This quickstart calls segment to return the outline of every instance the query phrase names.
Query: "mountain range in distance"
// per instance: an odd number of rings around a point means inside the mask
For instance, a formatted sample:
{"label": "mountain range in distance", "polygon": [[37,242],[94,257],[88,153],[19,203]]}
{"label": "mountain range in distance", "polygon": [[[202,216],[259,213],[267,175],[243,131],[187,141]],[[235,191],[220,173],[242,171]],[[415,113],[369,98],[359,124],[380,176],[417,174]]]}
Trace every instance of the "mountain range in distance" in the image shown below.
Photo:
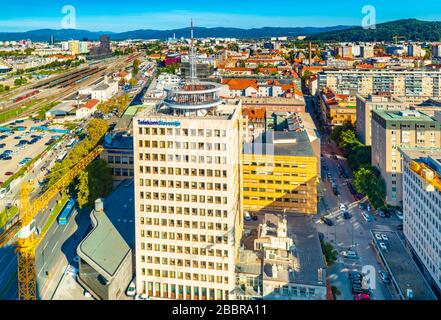
{"label": "mountain range in distance", "polygon": [[[194,31],[196,38],[232,38],[243,39],[279,37],[285,36],[289,37],[306,36],[307,40],[333,42],[331,41],[344,42],[364,41],[362,42],[403,40],[424,41],[441,41],[441,22],[435,21],[423,21],[415,19],[405,19],[377,24],[375,29],[363,29],[362,27],[341,25],[328,27],[268,27],[247,29],[218,27],[214,28],[195,27]],[[35,41],[48,41],[51,36],[55,36],[56,41],[68,40],[72,39],[79,40],[85,39],[92,40],[98,40],[101,35],[106,34],[110,36],[111,40],[146,39],[156,39],[165,40],[174,36],[178,38],[190,36],[190,28],[180,28],[182,29],[162,30],[143,29],[118,33],[105,31],[99,32],[75,29],[63,29],[59,30],[43,29],[24,32],[0,32],[0,41],[8,41],[28,39]]]}
{"label": "mountain range in distance", "polygon": [[[58,30],[50,29],[42,29],[23,32],[0,32],[0,41],[16,41],[26,39],[33,41],[49,41],[49,38],[53,35],[57,41],[68,40],[80,40],[84,39],[93,40],[98,40],[101,35],[105,34],[110,36],[111,40],[145,39],[156,39],[165,40],[174,36],[177,38],[189,38],[190,34],[190,28],[180,28],[182,29],[161,30],[143,29],[124,32],[119,33],[102,31],[97,32],[77,29],[62,29]],[[343,30],[351,28],[351,26],[334,26],[330,27],[268,27],[248,29],[218,27],[214,28],[194,27],[194,33],[197,38],[207,38],[211,37],[218,38],[236,38],[240,39],[278,37],[285,36],[289,37],[306,36],[319,33]]]}
{"label": "mountain range in distance", "polygon": [[365,29],[361,27],[355,27],[342,30],[334,30],[327,32],[320,33],[308,36],[307,40],[314,40],[344,42],[353,42],[357,41],[364,42],[387,41],[390,42],[398,40],[426,41],[435,42],[441,41],[441,22],[437,21],[423,21],[415,19],[405,19],[377,24],[374,29]]}

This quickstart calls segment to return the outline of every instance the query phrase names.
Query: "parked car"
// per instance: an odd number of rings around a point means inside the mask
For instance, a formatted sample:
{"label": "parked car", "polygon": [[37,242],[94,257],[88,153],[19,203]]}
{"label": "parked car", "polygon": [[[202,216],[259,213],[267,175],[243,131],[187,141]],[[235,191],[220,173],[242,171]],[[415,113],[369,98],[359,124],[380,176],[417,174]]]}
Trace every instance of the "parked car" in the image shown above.
{"label": "parked car", "polygon": [[403,213],[402,212],[397,210],[398,211],[395,211],[397,217],[401,220],[403,220]]}
{"label": "parked car", "polygon": [[254,221],[258,221],[258,216],[255,214],[251,214],[251,219]]}
{"label": "parked car", "polygon": [[382,240],[384,241],[388,241],[389,240],[386,234],[381,234]]}
{"label": "parked car", "polygon": [[380,270],[378,271],[380,279],[385,283],[390,283],[390,278],[388,273],[382,270]]}
{"label": "parked car", "polygon": [[362,213],[363,218],[368,222],[372,222],[372,219],[370,215],[366,213]]}
{"label": "parked car", "polygon": [[375,236],[376,240],[381,242],[382,240],[381,234],[375,233]]}
{"label": "parked car", "polygon": [[360,294],[356,294],[354,297],[356,301],[368,300],[372,300],[370,298],[370,295],[369,294],[361,293]]}
{"label": "parked car", "polygon": [[379,245],[382,250],[387,250],[387,247],[385,243],[383,242],[379,242]]}
{"label": "parked car", "polygon": [[401,224],[402,225],[398,225],[397,228],[398,230],[402,231],[403,229],[403,225]]}
{"label": "parked car", "polygon": [[7,145],[3,143],[1,145],[0,143],[0,148],[3,148]]}
{"label": "parked car", "polygon": [[345,258],[352,259],[358,259],[358,255],[355,251],[351,250],[346,250],[348,251],[342,251],[341,253]]}
{"label": "parked car", "polygon": [[135,296],[135,300],[148,300],[148,296],[145,294],[138,294]]}
{"label": "parked car", "polygon": [[322,222],[329,226],[333,226],[334,224],[332,220],[326,217],[322,217],[320,218]]}
{"label": "parked car", "polygon": [[347,211],[346,210],[343,214],[343,218],[347,220],[351,219],[352,217],[352,215]]}
{"label": "parked car", "polygon": [[7,176],[11,176],[15,173],[9,171],[4,174]]}
{"label": "parked car", "polygon": [[385,218],[386,216],[384,211],[380,210],[378,210],[379,215],[381,218]]}
{"label": "parked car", "polygon": [[244,214],[244,220],[247,221],[251,221],[252,219],[250,213],[247,211],[245,211]]}

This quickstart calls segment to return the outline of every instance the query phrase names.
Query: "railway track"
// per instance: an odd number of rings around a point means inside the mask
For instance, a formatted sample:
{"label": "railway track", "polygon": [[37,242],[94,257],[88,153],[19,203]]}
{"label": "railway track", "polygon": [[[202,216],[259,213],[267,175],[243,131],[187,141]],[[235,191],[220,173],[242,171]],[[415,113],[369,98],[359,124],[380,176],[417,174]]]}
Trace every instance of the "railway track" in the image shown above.
{"label": "railway track", "polygon": [[[59,76],[53,79],[47,80],[32,88],[36,88],[45,89],[44,86],[51,84],[47,89],[48,90],[58,89],[59,91],[53,94],[48,94],[44,91],[37,96],[36,99],[42,99],[40,101],[19,115],[19,117],[25,117],[36,113],[49,102],[55,102],[79,90],[83,86],[88,86],[107,73],[116,71],[120,69],[125,65],[124,61],[116,61],[115,63],[104,67],[102,66],[89,67],[74,71],[64,75]],[[0,111],[4,111],[20,108],[26,105],[29,101],[29,100],[22,102],[13,105]],[[83,79],[84,79],[80,84],[79,81]],[[55,81],[56,85],[52,85]]]}

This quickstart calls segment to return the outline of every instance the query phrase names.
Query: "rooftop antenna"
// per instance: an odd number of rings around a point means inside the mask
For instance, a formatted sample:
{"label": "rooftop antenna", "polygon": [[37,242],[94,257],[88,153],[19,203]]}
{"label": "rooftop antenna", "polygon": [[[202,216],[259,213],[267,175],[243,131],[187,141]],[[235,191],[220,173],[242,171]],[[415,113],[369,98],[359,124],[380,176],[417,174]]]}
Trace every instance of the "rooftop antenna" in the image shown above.
{"label": "rooftop antenna", "polygon": [[190,25],[191,35],[190,54],[189,58],[190,68],[190,82],[193,83],[196,81],[196,68],[194,58],[194,33],[193,24],[193,20],[191,17],[191,27]]}

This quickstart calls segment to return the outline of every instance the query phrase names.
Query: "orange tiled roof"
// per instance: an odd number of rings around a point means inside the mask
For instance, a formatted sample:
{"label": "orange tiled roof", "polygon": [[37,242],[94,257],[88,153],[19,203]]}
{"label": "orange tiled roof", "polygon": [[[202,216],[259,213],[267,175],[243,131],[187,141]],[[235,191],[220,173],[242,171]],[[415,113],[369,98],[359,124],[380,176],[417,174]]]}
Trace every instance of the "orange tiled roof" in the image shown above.
{"label": "orange tiled roof", "polygon": [[95,107],[100,101],[96,99],[92,99],[90,100],[85,104],[81,107],[83,107],[89,109],[91,109]]}
{"label": "orange tiled roof", "polygon": [[230,90],[244,90],[247,88],[252,87],[256,89],[257,90],[258,89],[257,80],[247,79],[226,79],[222,80],[222,84],[224,84],[228,85]]}
{"label": "orange tiled roof", "polygon": [[243,112],[243,115],[247,116],[249,120],[253,120],[260,119],[262,120],[265,119],[265,115],[266,113],[265,109],[260,108],[256,109],[254,109],[244,108],[242,114]]}

